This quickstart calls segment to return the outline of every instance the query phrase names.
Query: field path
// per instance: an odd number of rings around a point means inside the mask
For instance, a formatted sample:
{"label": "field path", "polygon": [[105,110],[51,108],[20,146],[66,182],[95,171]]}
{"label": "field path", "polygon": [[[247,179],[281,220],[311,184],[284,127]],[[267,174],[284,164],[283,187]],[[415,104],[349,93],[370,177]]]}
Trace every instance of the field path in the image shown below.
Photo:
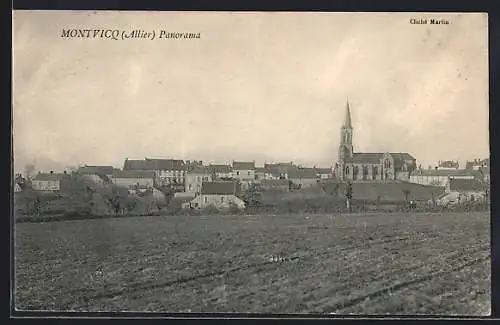
{"label": "field path", "polygon": [[186,312],[256,312],[260,313],[393,314],[487,315],[490,311],[490,230],[489,213],[449,213],[445,214],[290,215],[272,216],[151,217],[16,224],[16,307],[23,310],[135,311]]}

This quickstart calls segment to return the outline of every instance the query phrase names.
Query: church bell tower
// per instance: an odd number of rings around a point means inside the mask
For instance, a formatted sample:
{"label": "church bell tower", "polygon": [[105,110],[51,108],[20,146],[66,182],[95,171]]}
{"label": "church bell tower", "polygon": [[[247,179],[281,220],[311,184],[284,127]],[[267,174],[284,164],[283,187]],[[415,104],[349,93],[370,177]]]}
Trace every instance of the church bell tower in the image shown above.
{"label": "church bell tower", "polygon": [[347,158],[351,158],[353,155],[353,149],[352,140],[353,130],[351,120],[350,108],[348,100],[346,102],[346,107],[345,118],[344,123],[341,128],[341,138],[339,148],[339,161],[343,161]]}
{"label": "church bell tower", "polygon": [[347,98],[346,102],[346,106],[345,119],[343,124],[341,128],[340,141],[338,153],[338,161],[336,165],[336,169],[335,173],[339,179],[345,179],[345,164],[347,158],[352,158],[353,154],[353,149],[352,140],[353,130],[351,120],[350,108],[349,103]]}

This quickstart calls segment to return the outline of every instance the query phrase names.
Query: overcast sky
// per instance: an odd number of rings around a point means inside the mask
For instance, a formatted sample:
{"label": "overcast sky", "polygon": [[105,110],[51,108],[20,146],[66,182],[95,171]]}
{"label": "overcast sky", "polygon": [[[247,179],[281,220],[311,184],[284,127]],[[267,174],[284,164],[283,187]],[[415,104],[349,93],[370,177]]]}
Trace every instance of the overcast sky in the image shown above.
{"label": "overcast sky", "polygon": [[[99,12],[14,12],[13,124],[15,165],[18,170],[33,162],[41,171],[86,163],[122,167],[124,158],[160,157],[225,162],[233,160],[278,161],[294,161],[307,165],[332,166],[337,158],[341,124],[344,117],[346,96],[350,101],[354,131],[354,146],[356,152],[409,152],[424,166],[446,159],[464,160],[489,156],[487,16],[482,14],[444,14],[434,15],[403,13],[235,13]],[[62,30],[73,28],[159,31],[200,33],[200,39],[121,40],[61,38]],[[411,25],[409,19],[427,17],[448,18],[450,25]]]}

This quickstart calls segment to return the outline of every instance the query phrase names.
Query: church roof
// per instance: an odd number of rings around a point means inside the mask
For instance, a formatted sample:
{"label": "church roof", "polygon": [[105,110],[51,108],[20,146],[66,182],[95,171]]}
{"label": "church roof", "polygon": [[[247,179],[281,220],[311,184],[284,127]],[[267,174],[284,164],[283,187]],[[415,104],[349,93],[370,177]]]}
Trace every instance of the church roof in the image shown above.
{"label": "church roof", "polygon": [[[360,163],[375,164],[379,164],[385,153],[353,153],[352,157],[346,159],[346,162],[353,163]],[[412,160],[413,161],[416,159],[408,153],[388,153],[393,157],[395,166],[402,165],[404,161]]]}
{"label": "church roof", "polygon": [[346,159],[346,162],[353,163],[361,163],[378,164],[382,158],[383,157],[383,153],[353,153],[352,157]]}

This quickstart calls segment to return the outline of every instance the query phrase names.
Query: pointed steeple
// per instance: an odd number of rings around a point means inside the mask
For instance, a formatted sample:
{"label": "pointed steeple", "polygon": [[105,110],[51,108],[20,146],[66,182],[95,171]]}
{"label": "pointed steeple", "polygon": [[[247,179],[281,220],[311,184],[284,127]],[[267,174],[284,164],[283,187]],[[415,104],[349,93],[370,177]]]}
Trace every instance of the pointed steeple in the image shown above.
{"label": "pointed steeple", "polygon": [[346,111],[344,125],[342,125],[346,128],[352,128],[351,120],[351,116],[349,102],[347,97],[346,99]]}

